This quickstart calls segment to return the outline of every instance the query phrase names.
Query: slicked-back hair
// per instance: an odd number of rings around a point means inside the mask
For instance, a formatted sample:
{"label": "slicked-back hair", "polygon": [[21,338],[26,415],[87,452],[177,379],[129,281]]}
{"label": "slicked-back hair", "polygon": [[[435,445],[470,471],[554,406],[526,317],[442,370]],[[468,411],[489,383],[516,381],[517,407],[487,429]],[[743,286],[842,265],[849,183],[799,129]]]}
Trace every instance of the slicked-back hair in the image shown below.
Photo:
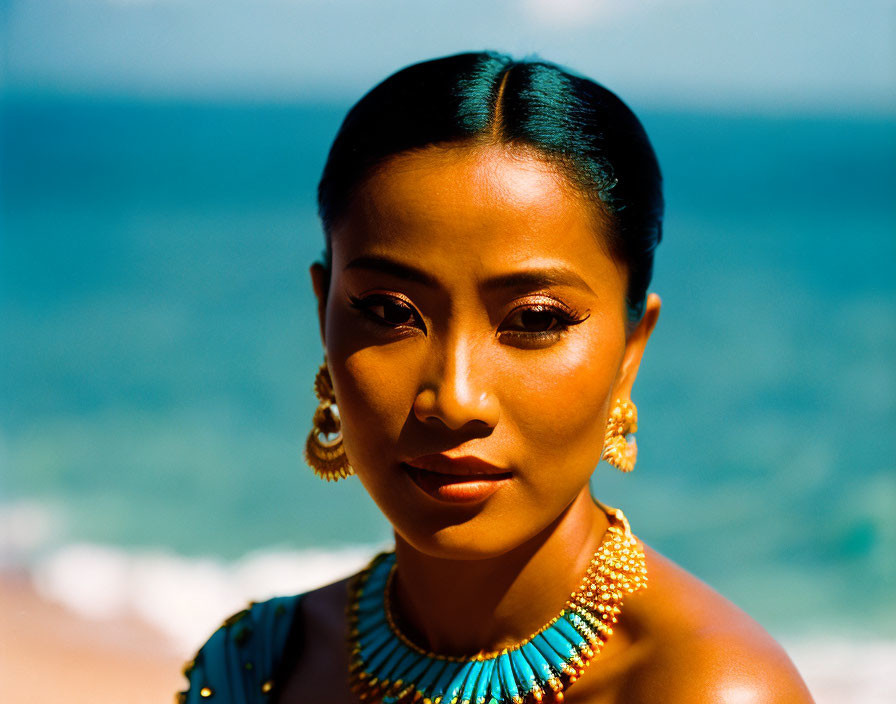
{"label": "slicked-back hair", "polygon": [[354,193],[375,168],[393,156],[439,145],[498,144],[530,148],[556,166],[595,208],[596,220],[608,224],[599,233],[612,256],[624,264],[628,274],[626,299],[630,321],[639,320],[643,314],[647,289],[652,275],[654,250],[661,240],[663,210],[662,179],[655,153],[638,118],[616,95],[599,84],[552,63],[539,60],[515,60],[506,55],[490,51],[454,55],[413,64],[393,74],[370,90],[349,110],[332,144],[318,188],[318,205],[325,236],[324,264],[329,271],[332,259],[331,232],[349,207]]}

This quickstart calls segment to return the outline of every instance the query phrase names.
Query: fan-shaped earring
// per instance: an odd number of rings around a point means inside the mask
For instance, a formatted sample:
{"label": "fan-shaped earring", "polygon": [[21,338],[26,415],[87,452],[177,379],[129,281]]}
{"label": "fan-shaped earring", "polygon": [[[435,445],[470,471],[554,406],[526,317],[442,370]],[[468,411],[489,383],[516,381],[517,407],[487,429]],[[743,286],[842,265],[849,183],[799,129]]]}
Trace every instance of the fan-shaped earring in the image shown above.
{"label": "fan-shaped earring", "polygon": [[626,437],[637,431],[637,409],[631,400],[617,399],[608,419],[602,456],[603,459],[623,472],[629,472],[633,470],[637,457],[637,445],[634,437]]}
{"label": "fan-shaped earring", "polygon": [[344,449],[338,408],[336,404],[331,377],[325,360],[318,370],[314,384],[315,393],[320,402],[314,414],[312,422],[313,427],[306,440],[304,454],[305,459],[316,475],[328,481],[340,479],[354,474],[354,470],[349,463]]}

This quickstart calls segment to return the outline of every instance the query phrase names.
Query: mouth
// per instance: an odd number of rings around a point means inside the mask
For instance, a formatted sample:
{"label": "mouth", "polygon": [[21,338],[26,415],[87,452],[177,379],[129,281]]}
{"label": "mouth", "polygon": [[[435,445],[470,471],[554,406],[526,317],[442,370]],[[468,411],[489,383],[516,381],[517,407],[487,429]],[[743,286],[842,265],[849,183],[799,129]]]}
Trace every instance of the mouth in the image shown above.
{"label": "mouth", "polygon": [[431,497],[439,501],[449,503],[477,503],[483,501],[512,479],[512,472],[499,470],[491,465],[487,465],[490,471],[482,471],[482,467],[476,467],[471,463],[443,468],[450,471],[433,471],[402,462],[401,467],[419,489]]}

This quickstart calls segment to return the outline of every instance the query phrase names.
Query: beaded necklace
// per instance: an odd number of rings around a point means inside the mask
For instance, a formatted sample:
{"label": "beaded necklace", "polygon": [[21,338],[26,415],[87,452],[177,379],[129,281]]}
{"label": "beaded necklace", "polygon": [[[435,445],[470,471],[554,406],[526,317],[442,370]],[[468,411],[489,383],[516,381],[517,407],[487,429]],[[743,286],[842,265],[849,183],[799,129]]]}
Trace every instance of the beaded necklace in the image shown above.
{"label": "beaded necklace", "polygon": [[495,652],[465,657],[440,655],[423,650],[399,631],[389,606],[389,595],[396,568],[395,551],[379,553],[352,581],[347,607],[350,686],[363,702],[390,704],[421,702],[425,704],[517,704],[563,700],[563,691],[577,680],[600,651],[613,631],[624,596],[647,586],[645,558],[622,511],[595,502],[606,511],[611,523],[581,582],[557,616],[522,642]]}

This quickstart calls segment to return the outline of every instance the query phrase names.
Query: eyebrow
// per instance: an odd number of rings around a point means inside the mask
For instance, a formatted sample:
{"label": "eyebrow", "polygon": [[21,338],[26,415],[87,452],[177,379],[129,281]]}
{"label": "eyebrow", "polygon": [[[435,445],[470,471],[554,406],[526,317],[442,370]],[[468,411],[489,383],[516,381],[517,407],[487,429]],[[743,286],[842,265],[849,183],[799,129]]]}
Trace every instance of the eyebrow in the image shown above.
{"label": "eyebrow", "polygon": [[[539,268],[510,272],[492,277],[483,283],[482,288],[488,291],[503,289],[529,289],[553,286],[567,286],[581,288],[594,294],[593,290],[577,273],[563,266],[550,266]],[[420,269],[408,264],[380,255],[366,255],[354,259],[346,265],[345,270],[357,268],[377,271],[433,288],[441,288],[437,279]]]}
{"label": "eyebrow", "polygon": [[530,289],[554,286],[565,286],[581,288],[593,294],[591,287],[576,272],[561,266],[548,266],[550,267],[528,269],[499,275],[484,282],[483,288],[487,290],[506,289]]}
{"label": "eyebrow", "polygon": [[410,265],[399,262],[390,258],[376,255],[366,255],[354,259],[345,266],[344,270],[358,268],[381,272],[434,288],[440,288],[438,281],[433,277],[425,272]]}

